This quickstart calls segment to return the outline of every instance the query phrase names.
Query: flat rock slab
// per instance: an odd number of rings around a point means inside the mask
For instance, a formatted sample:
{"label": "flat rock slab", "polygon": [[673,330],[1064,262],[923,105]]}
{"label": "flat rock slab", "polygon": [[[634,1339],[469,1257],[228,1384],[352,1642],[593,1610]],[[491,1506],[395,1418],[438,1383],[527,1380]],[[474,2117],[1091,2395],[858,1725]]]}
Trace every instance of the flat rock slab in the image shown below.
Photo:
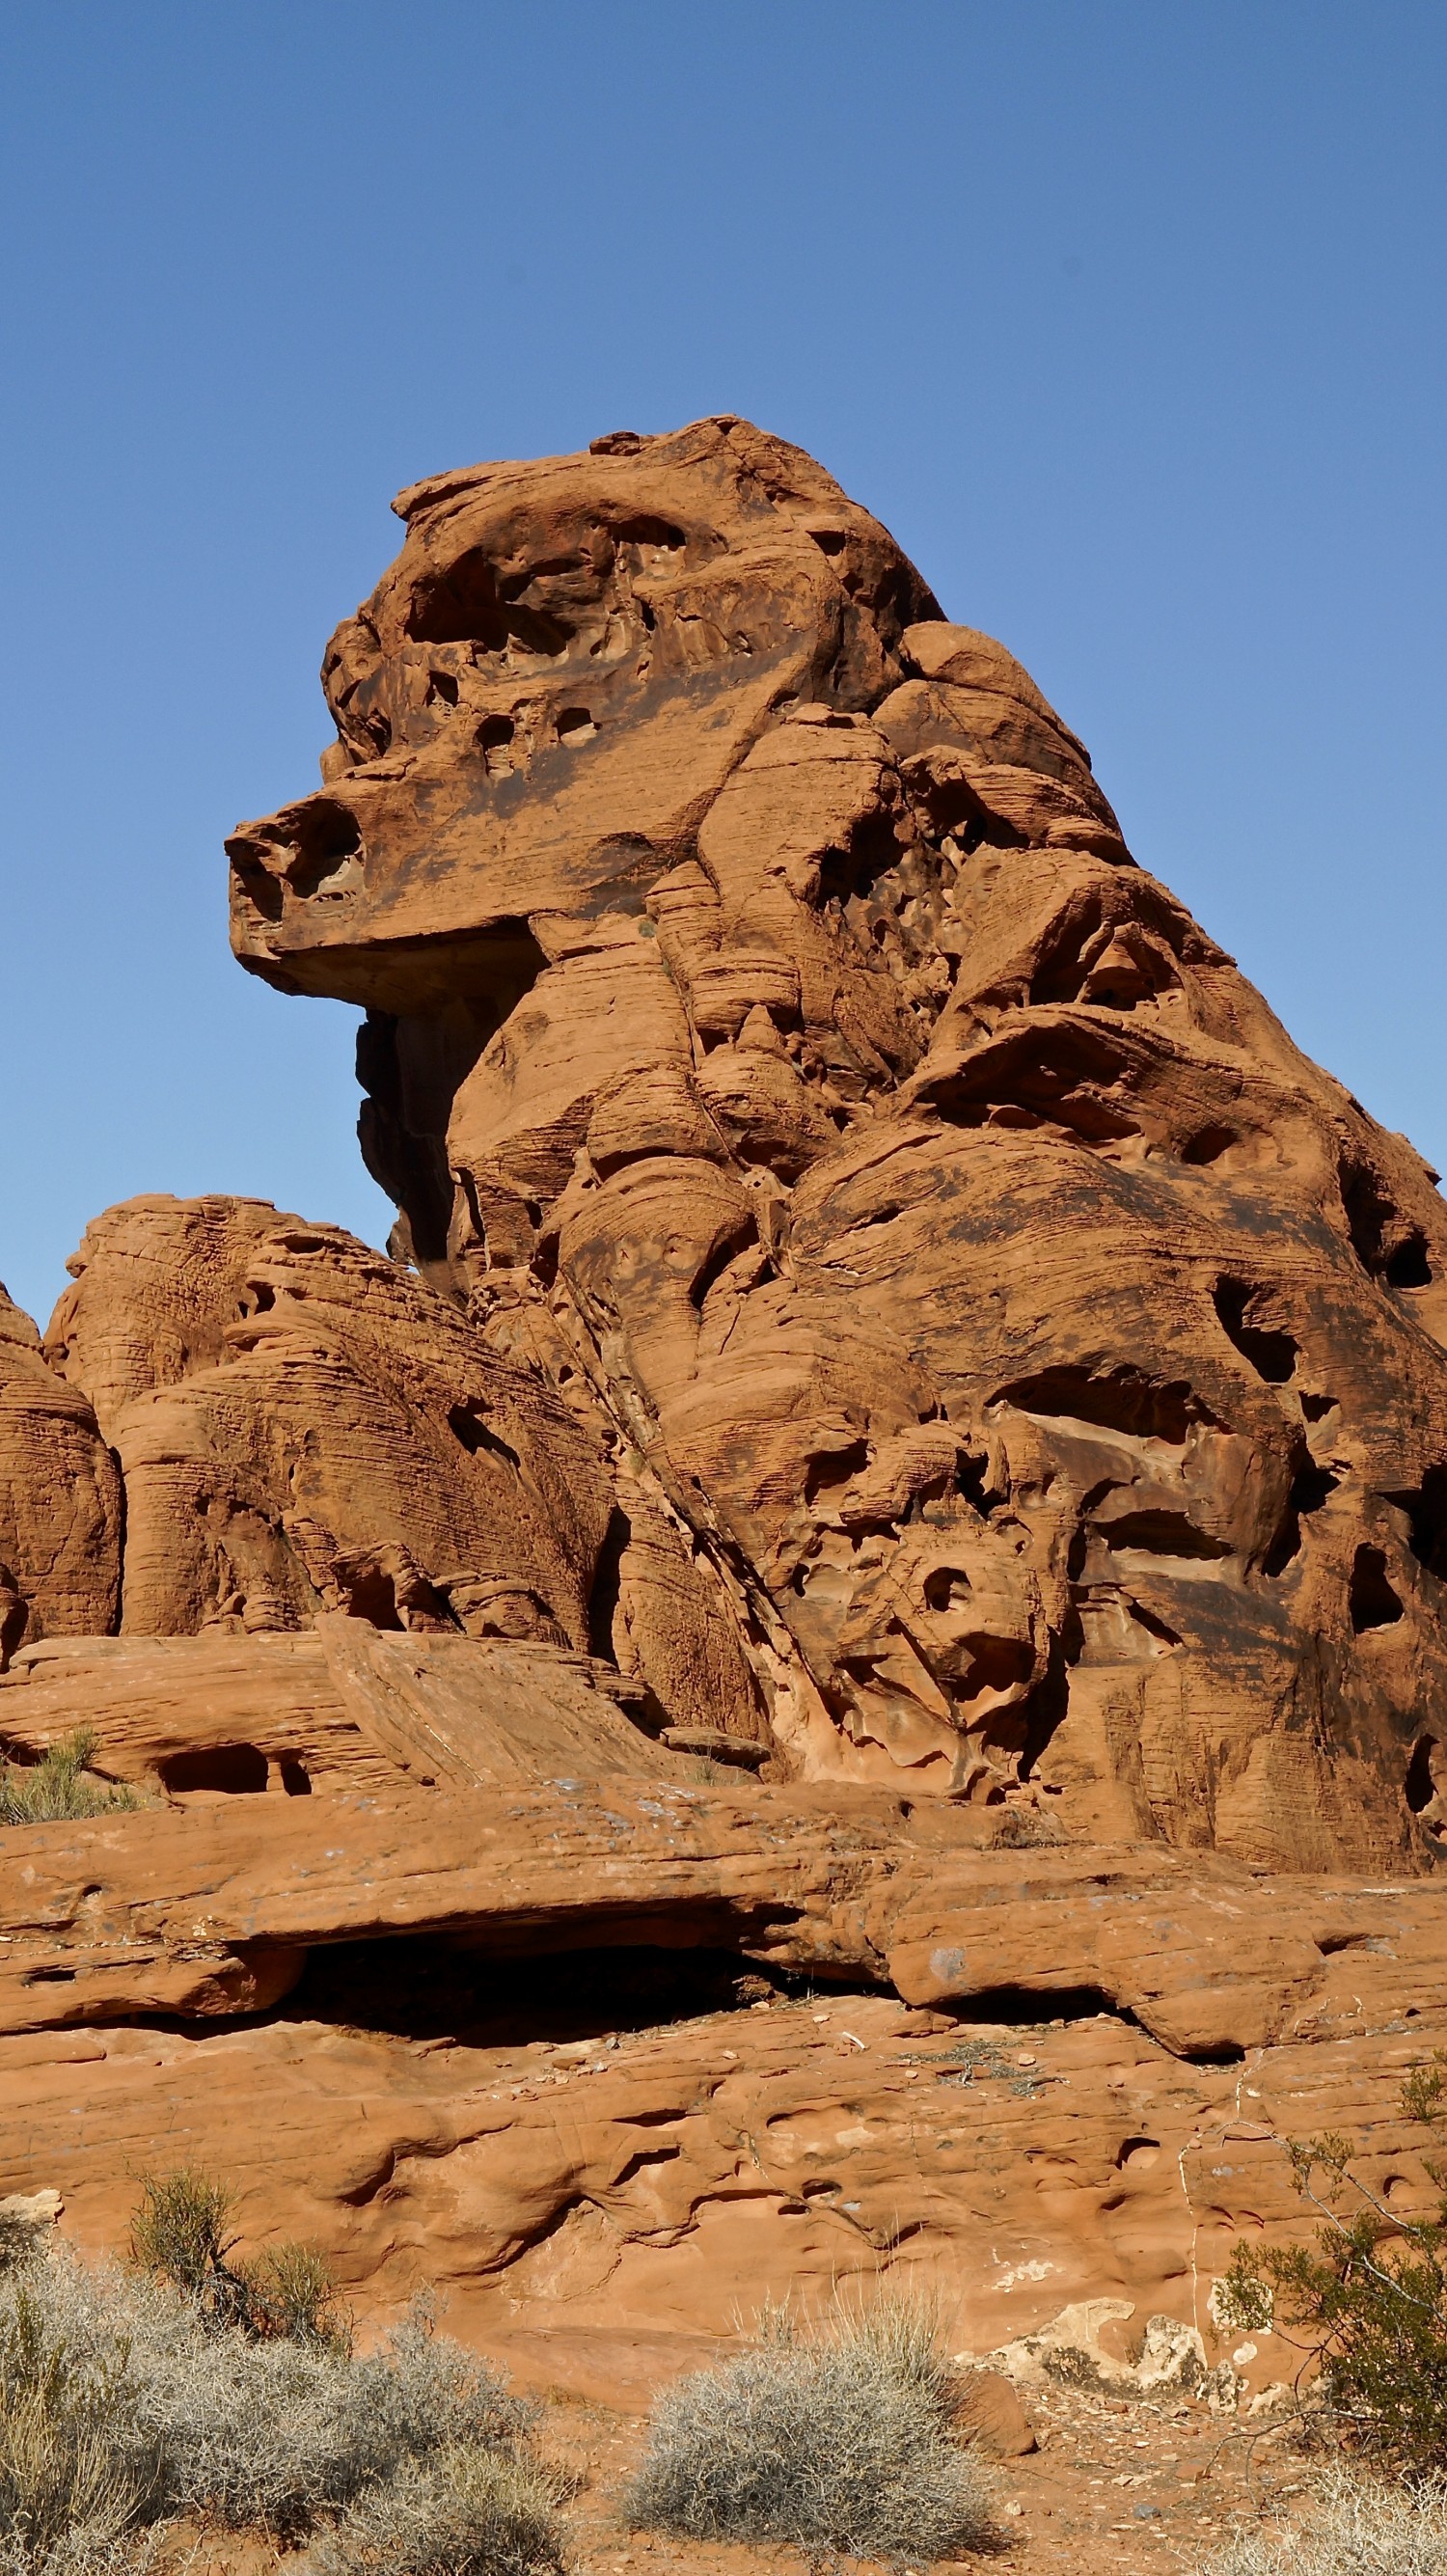
{"label": "flat rock slab", "polygon": [[514,1791],[231,1800],[185,1814],[143,1812],[7,1831],[0,1846],[0,2014],[5,2028],[34,2029],[165,2013],[210,2018],[265,2008],[296,1982],[308,1951],[331,1944],[429,1933],[509,1956],[627,1944],[726,1948],[781,1968],[892,1986],[909,2003],[948,2006],[1095,1995],[1186,2056],[1237,2052],[1299,2027],[1329,2004],[1330,1964],[1346,1956],[1358,1990],[1386,1960],[1411,1955],[1419,1979],[1432,1976],[1447,1949],[1447,1900],[1430,1882],[1362,1893],[1339,1881],[1259,1880],[1231,1863],[1128,1848],[980,1850],[976,1815],[870,1793],[753,1788],[734,1795],[652,1779]]}
{"label": "flat rock slab", "polygon": [[525,1786],[564,1776],[688,1778],[691,1766],[641,1732],[618,1705],[629,1685],[585,1655],[545,1644],[438,1633],[381,1632],[359,1617],[327,1612],[298,1632],[251,1635],[219,1629],[194,1637],[63,1637],[23,1648],[0,1684],[0,1748],[22,1760],[35,1758],[82,1728],[96,1739],[93,1766],[100,1775],[187,1804],[247,1794]]}

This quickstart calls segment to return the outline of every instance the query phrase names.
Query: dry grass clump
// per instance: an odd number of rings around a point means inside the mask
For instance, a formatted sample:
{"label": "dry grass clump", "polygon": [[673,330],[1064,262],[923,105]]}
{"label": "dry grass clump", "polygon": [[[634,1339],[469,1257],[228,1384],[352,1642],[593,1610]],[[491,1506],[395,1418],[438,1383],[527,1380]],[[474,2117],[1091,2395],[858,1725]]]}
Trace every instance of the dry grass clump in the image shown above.
{"label": "dry grass clump", "polygon": [[785,2311],[765,2311],[757,2349],[674,2384],[654,2405],[647,2452],[624,2502],[630,2523],[701,2539],[772,2542],[917,2564],[988,2543],[993,2480],[979,2457],[961,2446],[955,2427],[956,2383],[941,2346],[938,2315],[926,2301],[882,2300],[872,2307],[841,2313],[828,2331],[802,2329]]}
{"label": "dry grass clump", "polygon": [[1414,2488],[1389,2487],[1344,2475],[1330,2482],[1323,2491],[1316,2514],[1297,2531],[1247,2531],[1238,2534],[1201,2569],[1201,2576],[1443,2576],[1447,2568],[1447,2490],[1436,2480]]}
{"label": "dry grass clump", "polygon": [[49,1750],[38,1763],[21,1767],[7,1760],[0,1763],[0,1825],[20,1825],[87,1818],[137,1808],[141,1802],[131,1790],[98,1779],[88,1770],[98,1746],[94,1730],[83,1728]]}
{"label": "dry grass clump", "polygon": [[[0,2576],[135,2576],[167,2523],[179,2518],[258,2532],[288,2546],[322,2535],[329,2576],[372,2566],[370,2534],[403,2576],[398,2544],[406,2530],[417,2576],[516,2576],[558,2564],[551,2497],[527,2450],[533,2411],[511,2396],[500,2374],[440,2334],[420,2306],[378,2351],[354,2360],[344,2335],[316,2331],[316,2257],[274,2271],[275,2308],[259,2321],[254,2304],[237,2311],[215,2277],[250,2285],[255,2273],[225,2268],[224,2195],[194,2175],[180,2194],[149,2188],[137,2220],[138,2245],[169,2258],[148,2268],[86,2267],[62,2245],[21,2257],[0,2276]],[[300,2332],[284,2330],[287,2299],[301,2316]],[[439,2555],[427,2556],[423,2528],[430,2516]],[[177,2285],[188,2265],[194,2293]]]}

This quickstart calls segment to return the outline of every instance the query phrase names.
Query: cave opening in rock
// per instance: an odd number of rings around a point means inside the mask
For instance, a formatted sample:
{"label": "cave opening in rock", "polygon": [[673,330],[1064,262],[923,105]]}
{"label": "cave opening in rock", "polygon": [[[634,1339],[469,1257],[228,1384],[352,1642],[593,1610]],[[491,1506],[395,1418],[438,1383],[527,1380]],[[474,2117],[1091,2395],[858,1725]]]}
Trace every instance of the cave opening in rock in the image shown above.
{"label": "cave opening in rock", "polygon": [[[641,1943],[575,1949],[536,1956],[498,1955],[427,1935],[411,1939],[336,1944],[311,1952],[300,1984],[279,2009],[282,2016],[359,2027],[419,2041],[446,2038],[477,2048],[521,2046],[537,2040],[564,2042],[679,2025],[779,1998],[812,1994],[818,1982],[717,1947],[676,1948]],[[822,2009],[845,1997],[880,1991],[865,1979],[818,1985]]]}
{"label": "cave opening in rock", "polygon": [[1415,1229],[1390,1255],[1386,1263],[1384,1276],[1388,1285],[1402,1289],[1413,1289],[1429,1286],[1432,1282],[1432,1271],[1428,1260],[1424,1235]]}
{"label": "cave opening in rock", "polygon": [[1224,1277],[1218,1281],[1212,1296],[1216,1314],[1228,1338],[1261,1378],[1269,1384],[1284,1384],[1293,1376],[1299,1354],[1299,1345],[1288,1331],[1248,1320],[1259,1293],[1239,1279]]}
{"label": "cave opening in rock", "polygon": [[176,1753],[159,1762],[158,1772],[168,1794],[227,1796],[264,1794],[268,1784],[268,1763],[266,1754],[256,1746],[241,1743],[188,1749]]}

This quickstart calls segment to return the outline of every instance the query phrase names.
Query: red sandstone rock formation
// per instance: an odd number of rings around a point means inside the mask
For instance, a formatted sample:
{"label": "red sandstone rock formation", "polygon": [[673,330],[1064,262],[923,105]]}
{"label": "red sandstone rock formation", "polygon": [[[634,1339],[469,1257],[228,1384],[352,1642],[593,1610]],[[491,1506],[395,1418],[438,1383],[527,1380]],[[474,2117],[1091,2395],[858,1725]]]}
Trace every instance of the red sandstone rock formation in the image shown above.
{"label": "red sandstone rock formation", "polygon": [[120,1587],[122,1505],[120,1480],[85,1395],[65,1384],[45,1362],[37,1329],[0,1288],[0,1674],[21,1638],[59,1633],[107,1633],[116,1621]]}
{"label": "red sandstone rock formation", "polygon": [[[1215,1846],[1273,1866],[1421,1865],[1403,1781],[1443,1694],[1447,1537],[1447,1215],[1421,1160],[1298,1053],[1232,963],[1128,854],[1082,748],[1002,646],[949,623],[887,535],[800,453],[726,418],[577,457],[455,473],[402,495],[403,553],[329,649],[323,676],[339,733],[323,792],[233,837],[233,938],[242,961],[280,987],[365,1002],[363,1151],[400,1204],[399,1249],[468,1310],[485,1339],[587,1406],[614,1458],[625,1589],[661,1530],[680,1531],[748,1665],[783,1771],[1009,1799],[1027,1777],[1055,1796],[1065,1829]],[[673,1703],[671,1605],[661,1581],[615,1647]]]}
{"label": "red sandstone rock formation", "polygon": [[362,1149],[400,1208],[393,1258],[255,1201],[137,1199],[91,1225],[46,1338],[0,1301],[0,1753],[30,1763],[85,1725],[99,1774],[139,1791],[142,1809],[0,1833],[0,2192],[59,2186],[83,2237],[115,2239],[121,2175],[173,2152],[240,2172],[250,2225],[320,2238],[373,2310],[442,2277],[474,2332],[596,2346],[717,2332],[757,2294],[917,2260],[946,2285],[973,2349],[1020,2337],[1080,2299],[1165,2310],[1210,2339],[1209,2285],[1239,2227],[1292,2223],[1280,2128],[1360,2127],[1392,2192],[1422,2189],[1421,2148],[1389,2107],[1400,2069],[1444,2037],[1436,1748],[1447,1673],[1447,1217],[1423,1163],[1299,1053],[1233,965],[1129,854],[1080,744],[1001,645],[949,622],[885,532],[799,452],[724,418],[559,459],[441,477],[404,495],[401,557],[330,647],[323,679],[338,729],[321,792],[233,836],[233,939],[244,963],[283,989],[364,1003]]}

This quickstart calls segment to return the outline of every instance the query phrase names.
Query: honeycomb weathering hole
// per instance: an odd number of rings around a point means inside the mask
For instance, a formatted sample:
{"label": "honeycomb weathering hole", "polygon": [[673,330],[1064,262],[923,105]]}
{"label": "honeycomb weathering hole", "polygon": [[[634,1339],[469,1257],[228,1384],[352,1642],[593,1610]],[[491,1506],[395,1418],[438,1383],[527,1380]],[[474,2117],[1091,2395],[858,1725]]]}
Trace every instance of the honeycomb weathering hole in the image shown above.
{"label": "honeycomb weathering hole", "polygon": [[1384,1274],[1387,1284],[1398,1289],[1422,1288],[1432,1284],[1432,1273],[1427,1255],[1425,1237],[1415,1229],[1387,1258]]}
{"label": "honeycomb weathering hole", "polygon": [[1240,1280],[1224,1277],[1219,1280],[1213,1293],[1213,1305],[1224,1332],[1261,1378],[1269,1384],[1285,1384],[1293,1376],[1299,1355],[1299,1344],[1287,1330],[1253,1322],[1248,1319],[1257,1292]]}
{"label": "honeycomb weathering hole", "polygon": [[1126,1365],[1102,1376],[1064,1363],[1003,1387],[994,1400],[1038,1417],[1075,1421],[1135,1438],[1157,1438],[1173,1446],[1183,1446],[1194,1421],[1216,1428],[1214,1417],[1185,1382],[1156,1383]]}
{"label": "honeycomb weathering hole", "polygon": [[1356,1549],[1349,1588],[1349,1609],[1352,1628],[1356,1634],[1394,1624],[1404,1616],[1403,1603],[1387,1577],[1385,1551],[1369,1545],[1362,1545]]}

